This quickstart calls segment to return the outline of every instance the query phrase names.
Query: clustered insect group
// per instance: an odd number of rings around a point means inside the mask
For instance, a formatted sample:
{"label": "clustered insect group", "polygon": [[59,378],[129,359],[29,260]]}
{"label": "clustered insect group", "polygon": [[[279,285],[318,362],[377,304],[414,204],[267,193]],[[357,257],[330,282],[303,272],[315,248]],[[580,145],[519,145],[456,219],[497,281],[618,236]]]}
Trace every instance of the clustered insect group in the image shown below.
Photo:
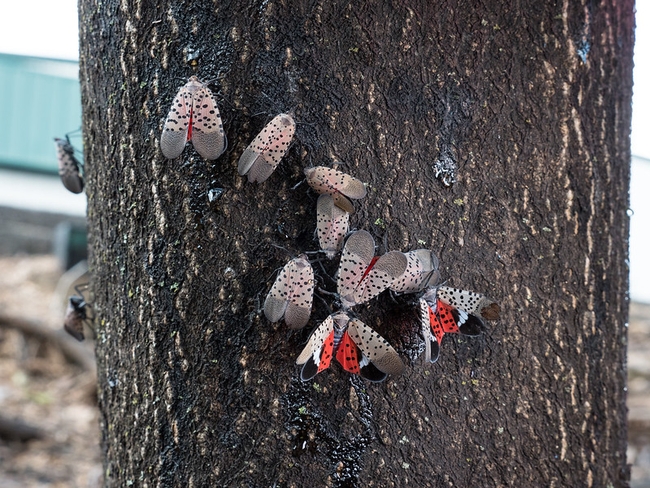
{"label": "clustered insect group", "polygon": [[[381,256],[375,256],[375,241],[365,229],[349,233],[350,214],[354,212],[352,201],[366,196],[366,185],[356,178],[331,168],[320,166],[305,169],[306,182],[320,195],[317,201],[317,233],[320,249],[329,260],[342,252],[336,277],[339,311],[331,314],[314,330],[296,361],[301,367],[300,379],[308,380],[329,367],[334,356],[346,371],[376,382],[384,381],[389,374],[398,376],[406,369],[397,352],[383,337],[354,316],[352,309],[374,298],[389,288],[395,294],[419,294],[420,331],[424,339],[426,362],[438,361],[442,340],[445,334],[480,335],[485,329],[483,321],[499,319],[499,305],[481,294],[440,285],[438,257],[426,248],[407,252],[391,251]],[[176,95],[166,119],[160,141],[160,148],[165,157],[172,159],[180,156],[189,140],[204,159],[217,159],[226,150],[227,140],[215,98],[205,83],[192,76]],[[277,277],[265,300],[263,313],[271,323],[283,320],[291,329],[300,329],[308,323],[311,314],[314,291],[314,271],[306,255],[302,254],[287,263]],[[249,181],[261,183],[271,175],[290,146],[295,132],[295,122],[290,114],[281,114],[273,118],[253,140],[240,157],[238,167],[239,174],[247,176]],[[82,191],[83,185],[74,151],[67,140],[56,139],[60,172],[64,186],[77,194]],[[84,305],[71,300],[67,318],[74,316],[76,326]]]}
{"label": "clustered insect group", "polygon": [[[406,368],[395,349],[373,329],[354,317],[352,309],[374,298],[387,289],[396,294],[419,294],[420,326],[425,345],[425,357],[428,362],[437,362],[444,335],[457,333],[472,336],[481,334],[485,328],[483,319],[492,320],[499,318],[499,305],[479,293],[439,285],[439,265],[437,257],[428,249],[419,249],[407,252],[391,251],[381,256],[375,256],[375,241],[365,229],[348,233],[348,218],[340,219],[354,209],[346,196],[351,189],[363,187],[363,183],[353,177],[325,167],[308,168],[305,173],[310,186],[320,192],[326,192],[319,197],[318,206],[317,230],[321,250],[331,259],[342,249],[338,270],[336,275],[338,311],[328,316],[312,333],[305,347],[295,362],[302,366],[300,379],[308,380],[329,367],[334,356],[346,371],[376,382],[384,381],[389,374],[400,375]],[[314,272],[307,258],[304,254],[289,261],[280,272],[266,298],[263,311],[269,321],[276,322],[283,319],[292,330],[306,326],[311,313],[314,290]],[[321,198],[328,196],[327,212],[321,212]],[[361,192],[351,191],[361,199]],[[340,210],[332,213],[332,205]]]}

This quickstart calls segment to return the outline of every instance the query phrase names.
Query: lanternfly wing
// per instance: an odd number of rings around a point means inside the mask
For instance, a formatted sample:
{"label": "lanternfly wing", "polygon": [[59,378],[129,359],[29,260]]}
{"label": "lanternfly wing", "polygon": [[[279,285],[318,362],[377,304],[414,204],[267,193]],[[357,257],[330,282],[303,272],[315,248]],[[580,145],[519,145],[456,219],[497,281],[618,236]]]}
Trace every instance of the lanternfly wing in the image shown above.
{"label": "lanternfly wing", "polygon": [[160,141],[161,151],[166,158],[173,159],[177,157],[182,153],[186,143],[189,139],[189,129],[191,120],[192,106],[192,98],[193,94],[190,87],[196,85],[192,79],[197,77],[192,77],[189,82],[180,89],[173,101],[166,119]]}
{"label": "lanternfly wing", "polygon": [[499,318],[500,308],[498,304],[483,295],[478,293],[445,286],[440,286],[437,291],[437,296],[439,300],[449,305],[456,310],[458,315],[457,322],[461,333],[468,335],[479,335],[485,328],[481,317],[490,320],[495,320]]}
{"label": "lanternfly wing", "polygon": [[78,194],[83,191],[83,180],[80,174],[79,167],[81,164],[74,154],[74,149],[67,139],[54,138],[57,154],[59,171],[59,175],[65,188],[73,193]]}
{"label": "lanternfly wing", "polygon": [[345,244],[340,261],[337,280],[337,288],[338,294],[342,297],[352,297],[354,290],[364,276],[374,257],[375,249],[374,238],[366,231],[361,230],[353,233],[349,236]]}
{"label": "lanternfly wing", "polygon": [[280,114],[270,121],[245,150],[239,160],[238,170],[240,175],[248,175],[248,181],[260,183],[264,181],[270,176],[286,153],[292,141],[295,131],[295,123],[290,114]]}
{"label": "lanternfly wing", "polygon": [[463,290],[445,286],[440,286],[437,291],[437,296],[446,303],[456,308],[462,309],[470,313],[476,313],[481,314],[482,310],[491,306],[494,302],[483,295],[476,292]]}
{"label": "lanternfly wing", "polygon": [[385,290],[388,289],[397,278],[402,275],[407,265],[407,260],[403,253],[396,251],[392,251],[383,255],[376,260],[372,262],[364,277],[354,290],[353,298],[354,304],[361,304],[375,297]]}
{"label": "lanternfly wing", "polygon": [[404,253],[407,259],[407,267],[404,273],[399,277],[395,281],[390,288],[395,292],[400,294],[413,293],[420,291],[431,285],[435,285],[439,278],[439,273],[438,269],[439,263],[438,258],[430,251],[426,249],[419,249]]}
{"label": "lanternfly wing", "polygon": [[[462,325],[459,320],[463,314],[466,319],[467,315],[466,312],[454,308],[438,299],[436,306],[436,313],[439,319],[443,334],[456,334],[461,332],[460,326]],[[476,334],[463,332],[467,335],[478,335]],[[442,337],[440,337],[440,342],[442,342]]]}
{"label": "lanternfly wing", "polygon": [[295,263],[291,273],[291,291],[287,308],[285,314],[285,322],[291,329],[301,328],[305,326],[309,319],[311,312],[314,288],[314,275],[312,267],[305,255],[302,255],[292,261]]}
{"label": "lanternfly wing", "polygon": [[314,276],[312,267],[305,255],[300,255],[287,263],[280,273],[266,298],[264,305],[264,311],[267,319],[273,322],[278,322],[284,315],[285,323],[291,328],[296,329],[305,326],[309,319],[312,305],[314,284]]}
{"label": "lanternfly wing", "polygon": [[191,140],[197,152],[204,158],[208,160],[215,160],[225,151],[226,139],[220,114],[214,97],[207,85],[199,81],[196,76],[192,76],[187,83],[178,92],[173,102],[166,120],[160,142],[161,150],[164,156],[170,159],[178,157],[182,152],[187,141]]}
{"label": "lanternfly wing", "polygon": [[420,309],[421,330],[425,343],[425,360],[434,363],[439,359],[440,343],[437,338],[438,332],[442,338],[444,334],[438,318],[435,312],[423,298],[419,299]]}
{"label": "lanternfly wing", "polygon": [[220,113],[214,96],[207,86],[196,79],[196,77],[190,77],[190,83],[194,83],[196,88],[193,94],[192,122],[191,123],[191,140],[197,152],[206,160],[212,160],[216,159],[225,151],[226,143],[226,138]]}
{"label": "lanternfly wing", "polygon": [[308,184],[319,193],[327,193],[331,194],[339,192],[353,199],[359,199],[366,196],[366,189],[364,184],[356,178],[342,172],[322,166],[304,169]]}
{"label": "lanternfly wing", "polygon": [[70,296],[64,319],[64,329],[73,337],[79,341],[83,341],[85,338],[84,334],[83,323],[87,318],[85,301],[82,297],[76,296]]}
{"label": "lanternfly wing", "polygon": [[336,205],[349,213],[353,213],[354,208],[348,198],[357,199],[365,197],[366,193],[366,189],[364,183],[354,177],[336,170],[322,166],[319,166],[305,169],[306,180],[311,187],[318,193],[322,194],[326,193],[332,195]]}
{"label": "lanternfly wing", "polygon": [[362,353],[363,357],[360,366],[360,375],[372,381],[383,381],[387,374],[399,375],[403,372],[405,367],[399,356],[392,346],[382,337],[377,333],[358,319],[351,319],[349,323],[347,332],[353,341],[358,347]]}
{"label": "lanternfly wing", "polygon": [[306,346],[296,360],[296,364],[303,365],[301,372],[301,379],[305,381],[312,378],[321,371],[329,367],[334,351],[334,316],[330,315],[313,331],[309,338]]}
{"label": "lanternfly wing", "polygon": [[328,259],[332,259],[335,255],[342,247],[344,238],[349,228],[349,220],[350,214],[335,205],[332,196],[328,194],[321,194],[317,201],[317,231],[320,248],[325,254]]}
{"label": "lanternfly wing", "polygon": [[350,336],[346,325],[346,329],[342,334],[336,350],[336,360],[340,363],[344,370],[352,374],[361,374],[361,368],[360,359],[362,356],[360,350]]}
{"label": "lanternfly wing", "polygon": [[392,251],[380,257],[374,257],[374,241],[369,233],[365,231],[357,231],[349,237],[345,245],[339,268],[337,283],[337,289],[345,309],[365,302],[373,298],[391,286],[396,279],[404,273],[407,265],[407,260],[404,254],[398,251]]}

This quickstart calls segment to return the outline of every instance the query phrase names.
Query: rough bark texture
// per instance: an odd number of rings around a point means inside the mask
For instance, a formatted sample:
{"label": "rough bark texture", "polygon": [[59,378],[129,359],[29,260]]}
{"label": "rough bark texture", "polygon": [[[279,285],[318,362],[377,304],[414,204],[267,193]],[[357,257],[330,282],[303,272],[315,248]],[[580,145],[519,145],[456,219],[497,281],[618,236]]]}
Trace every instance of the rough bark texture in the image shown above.
{"label": "rough bark texture", "polygon": [[[512,2],[422,1],[341,2],[296,0],[261,2],[81,0],[81,60],[89,224],[106,481],[108,486],[627,486],[625,380],[629,146],[633,32],[633,1]],[[310,383],[300,383],[294,361],[310,332],[328,313],[318,300],[309,325],[297,334],[265,320],[259,309],[277,268],[301,251],[315,250],[315,196],[301,180],[305,166],[345,161],[345,170],[370,184],[367,198],[358,203],[352,225],[371,231],[383,250],[431,247],[441,258],[443,278],[451,285],[484,292],[501,303],[503,318],[478,339],[446,338],[438,364],[426,366],[416,356],[419,339],[413,306],[384,296],[359,310],[360,317],[392,342],[409,364],[405,374],[378,386],[350,376],[335,365]],[[216,162],[204,162],[189,145],[179,160],[164,160],[158,147],[162,124],[175,92],[192,73],[209,81],[219,100],[230,149]],[[235,172],[237,159],[250,140],[273,115],[291,110],[298,123],[297,140],[272,178],[260,185],[249,184]],[[433,167],[450,169],[445,178],[457,181],[446,188]],[[333,291],[332,282],[317,265],[321,286]],[[207,193],[221,187],[224,195],[210,203]]]}

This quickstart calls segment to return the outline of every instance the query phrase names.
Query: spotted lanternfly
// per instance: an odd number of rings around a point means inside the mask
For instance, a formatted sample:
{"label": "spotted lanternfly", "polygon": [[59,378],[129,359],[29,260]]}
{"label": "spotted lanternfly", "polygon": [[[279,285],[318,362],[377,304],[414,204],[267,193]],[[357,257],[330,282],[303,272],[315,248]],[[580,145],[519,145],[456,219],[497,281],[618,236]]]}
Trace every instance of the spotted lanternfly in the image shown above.
{"label": "spotted lanternfly", "polygon": [[89,313],[89,307],[80,289],[77,285],[75,289],[79,295],[74,295],[69,298],[64,320],[64,330],[77,340],[82,342],[85,338],[84,333],[84,322],[93,318]]}
{"label": "spotted lanternfly", "polygon": [[290,114],[280,114],[270,121],[253,140],[241,156],[239,160],[238,169],[240,175],[248,175],[248,181],[260,183],[264,181],[270,176],[286,153],[292,141],[295,130],[295,123]]}
{"label": "spotted lanternfly", "polygon": [[345,370],[353,374],[357,374],[373,382],[380,382],[385,380],[388,374],[399,375],[404,371],[404,365],[397,353],[388,342],[373,330],[358,319],[351,318],[344,311],[328,316],[324,322],[317,327],[311,335],[307,344],[295,362],[303,366],[301,370],[301,380],[308,380],[329,367],[333,356]]}
{"label": "spotted lanternfly", "polygon": [[350,214],[344,210],[335,205],[333,197],[328,194],[321,194],[317,201],[317,231],[320,248],[325,254],[328,259],[332,259],[341,249],[343,244],[344,238],[348,231]]}
{"label": "spotted lanternfly", "polygon": [[391,285],[390,289],[399,294],[414,293],[418,292],[429,286],[437,284],[439,277],[439,261],[435,254],[426,249],[419,249],[404,253],[407,259],[407,267],[405,272]]}
{"label": "spotted lanternfly", "polygon": [[197,152],[204,158],[208,160],[215,160],[224,152],[226,145],[226,138],[218,108],[214,97],[207,85],[198,80],[197,76],[191,76],[187,84],[179,90],[173,102],[166,120],[164,126],[160,141],[161,150],[164,156],[170,159],[176,158],[183,152],[186,142],[191,140]]}
{"label": "spotted lanternfly", "polygon": [[345,244],[339,266],[337,281],[337,290],[344,309],[366,302],[391,286],[397,278],[403,274],[407,266],[407,257],[399,251],[392,251],[380,257],[374,257],[375,245],[374,240],[368,232],[363,230],[352,233]]}
{"label": "spotted lanternfly", "polygon": [[324,194],[326,193],[332,195],[337,206],[349,213],[354,213],[354,207],[348,198],[357,199],[365,197],[366,193],[365,184],[356,178],[336,170],[322,166],[318,166],[305,169],[305,173],[307,182],[317,193]]}
{"label": "spotted lanternfly", "polygon": [[474,292],[441,286],[428,289],[420,299],[421,325],[422,331],[425,341],[425,357],[427,361],[434,362],[438,359],[440,345],[445,334],[460,334],[471,336],[479,335],[486,329],[482,319],[493,320],[499,319],[499,305],[482,295]]}
{"label": "spotted lanternfly", "polygon": [[286,264],[278,276],[267,296],[264,305],[264,314],[270,322],[277,322],[284,316],[285,323],[291,328],[296,329],[304,327],[308,321],[311,313],[314,285],[314,275],[312,267],[304,254],[293,259]]}
{"label": "spotted lanternfly", "polygon": [[68,136],[64,139],[54,138],[57,155],[59,170],[59,175],[65,188],[73,193],[78,194],[83,191],[84,184],[83,179],[80,173],[80,168],[82,165],[75,155],[75,150],[71,144]]}

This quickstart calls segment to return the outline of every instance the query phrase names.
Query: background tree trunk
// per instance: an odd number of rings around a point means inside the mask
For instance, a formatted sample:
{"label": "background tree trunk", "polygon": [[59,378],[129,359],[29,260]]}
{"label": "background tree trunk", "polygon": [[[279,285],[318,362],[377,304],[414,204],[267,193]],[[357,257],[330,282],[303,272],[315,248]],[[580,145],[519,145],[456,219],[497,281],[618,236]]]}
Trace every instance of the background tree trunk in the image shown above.
{"label": "background tree trunk", "polygon": [[[502,2],[488,6],[479,2],[323,2],[302,0],[269,2],[80,0],[81,58],[89,224],[106,481],[108,486],[626,486],[625,348],[627,312],[627,254],[633,25],[633,1]],[[429,247],[440,256],[443,276],[451,285],[484,292],[501,303],[502,315],[481,338],[447,338],[435,366],[417,360],[418,328],[412,305],[384,296],[359,310],[361,318],[394,344],[409,365],[404,375],[374,386],[333,367],[306,384],[299,381],[294,362],[311,330],[329,313],[318,300],[308,327],[297,333],[267,322],[259,308],[278,268],[299,251],[315,250],[315,194],[301,180],[305,166],[344,161],[346,171],[369,183],[369,195],[358,203],[352,226],[368,230],[391,250]],[[157,145],[163,122],[176,91],[193,74],[213,82],[229,139],[229,150],[216,162],[205,162],[189,146],[178,160],[164,160]],[[273,176],[262,185],[248,184],[236,171],[237,159],[250,140],[274,114],[292,110],[298,123],[296,142]],[[334,288],[317,265],[320,287]],[[210,203],[207,193],[221,187],[224,195]],[[438,179],[434,167],[450,170]]]}

